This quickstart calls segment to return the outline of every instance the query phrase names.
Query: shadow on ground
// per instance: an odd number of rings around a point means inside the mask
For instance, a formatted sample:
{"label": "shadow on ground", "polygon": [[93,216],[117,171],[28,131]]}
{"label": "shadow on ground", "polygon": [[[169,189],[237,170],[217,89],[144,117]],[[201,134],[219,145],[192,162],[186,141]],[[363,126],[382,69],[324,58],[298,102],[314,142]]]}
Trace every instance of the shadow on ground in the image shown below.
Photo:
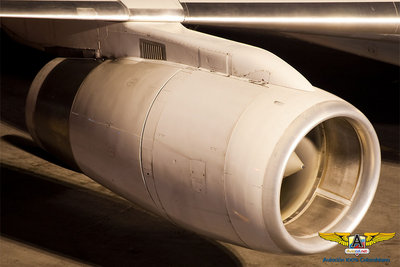
{"label": "shadow on ground", "polygon": [[239,266],[240,264],[233,254],[217,244],[209,241],[175,226],[159,217],[153,216],[136,209],[126,202],[122,201],[114,201],[97,194],[55,183],[45,179],[2,166],[1,171],[1,234],[9,238],[24,242],[49,251],[92,264],[104,266]]}
{"label": "shadow on ground", "polygon": [[80,171],[71,167],[67,165],[66,164],[38,146],[31,140],[27,138],[17,135],[5,135],[0,138],[9,144],[13,146],[30,154],[57,165],[66,169],[72,170],[76,172],[80,172]]}

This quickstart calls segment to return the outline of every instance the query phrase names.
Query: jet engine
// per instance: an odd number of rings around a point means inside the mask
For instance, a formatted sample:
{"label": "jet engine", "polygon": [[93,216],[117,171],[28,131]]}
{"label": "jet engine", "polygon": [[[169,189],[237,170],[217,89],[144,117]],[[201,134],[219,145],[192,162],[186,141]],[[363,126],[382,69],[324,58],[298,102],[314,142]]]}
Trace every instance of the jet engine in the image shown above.
{"label": "jet engine", "polygon": [[131,58],[112,60],[76,59],[56,58],[43,67],[33,82],[27,98],[26,119],[31,136],[43,148],[121,196],[183,227],[208,237],[267,252],[300,254],[317,253],[331,248],[334,244],[318,237],[318,232],[351,232],[358,225],[370,205],[377,187],[380,169],[380,148],[374,129],[362,113],[345,101],[329,93],[314,87],[309,90],[301,90],[270,84],[261,85],[244,79],[166,61]]}

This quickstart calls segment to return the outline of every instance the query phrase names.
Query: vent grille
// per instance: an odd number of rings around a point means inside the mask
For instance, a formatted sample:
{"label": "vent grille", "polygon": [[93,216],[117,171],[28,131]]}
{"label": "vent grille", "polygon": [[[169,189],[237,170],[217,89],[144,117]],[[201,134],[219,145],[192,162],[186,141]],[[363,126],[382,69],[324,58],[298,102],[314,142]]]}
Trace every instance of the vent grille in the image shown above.
{"label": "vent grille", "polygon": [[140,56],[141,58],[159,60],[166,60],[166,52],[165,45],[160,43],[155,42],[142,39],[140,39]]}

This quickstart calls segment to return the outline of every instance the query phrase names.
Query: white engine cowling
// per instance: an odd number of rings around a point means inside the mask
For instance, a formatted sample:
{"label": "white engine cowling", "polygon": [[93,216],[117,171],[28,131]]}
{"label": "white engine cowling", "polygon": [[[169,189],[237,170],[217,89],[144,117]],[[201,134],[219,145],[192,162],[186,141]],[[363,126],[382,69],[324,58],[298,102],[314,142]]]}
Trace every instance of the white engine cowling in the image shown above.
{"label": "white engine cowling", "polygon": [[83,59],[58,59],[47,64],[36,77],[28,95],[26,113],[28,129],[36,142],[51,153],[55,154],[116,193],[186,228],[210,237],[258,250],[279,253],[314,253],[326,250],[335,244],[318,238],[318,232],[350,232],[358,225],[371,203],[378,183],[380,168],[379,144],[373,128],[363,114],[342,99],[316,88],[310,91],[299,90],[273,85],[262,86],[240,79],[167,62],[129,58],[105,62]]}

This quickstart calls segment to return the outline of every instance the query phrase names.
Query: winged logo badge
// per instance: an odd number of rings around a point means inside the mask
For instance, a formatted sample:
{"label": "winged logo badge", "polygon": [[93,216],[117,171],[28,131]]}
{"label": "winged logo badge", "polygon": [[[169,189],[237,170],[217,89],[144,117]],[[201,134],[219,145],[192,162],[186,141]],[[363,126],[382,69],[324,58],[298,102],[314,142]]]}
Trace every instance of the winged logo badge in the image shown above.
{"label": "winged logo badge", "polygon": [[345,254],[355,254],[356,257],[360,254],[367,254],[371,251],[367,247],[379,242],[385,241],[390,239],[394,237],[396,233],[378,233],[380,232],[372,233],[364,233],[364,235],[357,234],[353,235],[349,233],[342,233],[337,232],[333,233],[319,233],[319,236],[324,239],[329,241],[336,242],[344,246],[349,247],[345,249]]}

